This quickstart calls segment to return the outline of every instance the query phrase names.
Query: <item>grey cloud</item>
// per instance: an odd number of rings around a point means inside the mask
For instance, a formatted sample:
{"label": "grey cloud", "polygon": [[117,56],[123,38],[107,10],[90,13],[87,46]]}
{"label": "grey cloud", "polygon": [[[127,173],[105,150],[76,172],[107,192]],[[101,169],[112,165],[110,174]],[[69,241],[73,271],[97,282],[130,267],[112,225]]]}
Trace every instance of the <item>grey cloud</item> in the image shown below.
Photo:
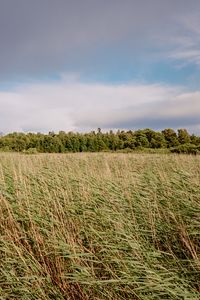
{"label": "grey cloud", "polygon": [[[104,128],[135,129],[142,128],[151,128],[157,130],[171,127],[172,128],[189,128],[192,130],[196,131],[195,128],[200,128],[200,92],[195,92],[193,93],[182,93],[179,95],[160,101],[152,101],[149,103],[144,103],[120,108],[122,109],[117,109],[113,108],[108,111],[90,113],[83,115],[82,118],[78,119],[75,124],[78,127],[95,128],[99,127]],[[199,129],[198,130],[199,135]]]}
{"label": "grey cloud", "polygon": [[200,116],[195,118],[191,115],[186,116],[182,117],[173,117],[169,116],[164,118],[159,116],[158,117],[148,115],[150,116],[146,116],[139,118],[134,119],[134,117],[130,120],[125,120],[122,122],[117,122],[112,124],[111,127],[114,128],[119,128],[125,129],[127,128],[132,129],[151,128],[157,130],[159,130],[167,128],[175,128],[173,129],[182,128],[194,128],[199,125],[200,125]]}
{"label": "grey cloud", "polygon": [[177,34],[181,27],[176,24],[176,16],[183,15],[200,9],[200,1],[174,0],[163,1],[159,0],[123,0],[112,0],[108,1],[102,0],[55,0],[20,0],[16,1],[10,0],[0,0],[0,79],[10,78],[12,76],[16,78],[24,75],[29,76],[63,71],[68,70],[80,69],[85,63],[92,64],[96,62],[91,58],[98,54],[99,49],[107,47],[116,47],[120,44],[129,49],[130,57],[135,50],[136,52],[138,47],[148,47],[148,43],[154,45],[156,36],[170,36],[171,33],[177,30]]}

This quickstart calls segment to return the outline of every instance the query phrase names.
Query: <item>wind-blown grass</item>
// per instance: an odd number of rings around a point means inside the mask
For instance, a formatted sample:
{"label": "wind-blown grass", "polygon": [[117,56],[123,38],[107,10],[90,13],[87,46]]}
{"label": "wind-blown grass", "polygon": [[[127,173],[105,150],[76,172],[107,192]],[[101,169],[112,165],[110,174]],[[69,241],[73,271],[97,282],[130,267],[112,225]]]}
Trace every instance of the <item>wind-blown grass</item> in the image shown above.
{"label": "wind-blown grass", "polygon": [[87,300],[116,299],[200,299],[200,156],[189,156],[134,154],[90,154],[50,154],[38,155],[0,154],[0,300],[19,299],[27,300],[34,299],[82,299]]}

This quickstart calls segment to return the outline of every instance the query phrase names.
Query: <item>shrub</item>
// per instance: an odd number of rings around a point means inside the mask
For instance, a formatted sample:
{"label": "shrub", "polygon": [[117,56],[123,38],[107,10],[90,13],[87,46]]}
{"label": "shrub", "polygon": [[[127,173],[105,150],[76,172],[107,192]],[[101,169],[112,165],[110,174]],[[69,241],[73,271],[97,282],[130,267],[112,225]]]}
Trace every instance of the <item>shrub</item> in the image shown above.
{"label": "shrub", "polygon": [[38,152],[37,148],[30,148],[28,149],[23,151],[23,153],[28,154],[37,154]]}
{"label": "shrub", "polygon": [[187,143],[186,144],[180,145],[176,147],[171,148],[170,151],[173,153],[177,153],[182,154],[180,153],[187,154],[192,154],[196,155],[196,154],[200,153],[199,148],[195,145]]}

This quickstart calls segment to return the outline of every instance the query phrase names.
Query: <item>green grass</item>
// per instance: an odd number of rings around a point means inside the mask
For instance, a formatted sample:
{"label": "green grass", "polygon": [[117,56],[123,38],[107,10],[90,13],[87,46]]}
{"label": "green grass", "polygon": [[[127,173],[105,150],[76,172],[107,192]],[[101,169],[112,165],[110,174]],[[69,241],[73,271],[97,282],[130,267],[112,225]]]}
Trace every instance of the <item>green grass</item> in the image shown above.
{"label": "green grass", "polygon": [[0,153],[0,300],[21,299],[25,300],[38,299],[96,300],[105,299],[143,299],[147,300],[166,299],[200,299],[200,156],[182,156],[155,154],[91,153],[85,154],[52,154],[30,155]]}

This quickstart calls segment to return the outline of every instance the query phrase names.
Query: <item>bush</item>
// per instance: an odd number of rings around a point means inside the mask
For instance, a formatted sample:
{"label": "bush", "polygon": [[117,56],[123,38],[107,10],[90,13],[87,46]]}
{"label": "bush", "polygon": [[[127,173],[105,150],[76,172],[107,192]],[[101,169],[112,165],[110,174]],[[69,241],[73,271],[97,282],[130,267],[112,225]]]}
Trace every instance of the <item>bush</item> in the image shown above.
{"label": "bush", "polygon": [[192,144],[186,143],[187,144],[180,145],[176,147],[171,148],[170,150],[172,153],[187,154],[192,154],[196,155],[196,154],[200,153],[199,149],[200,151],[199,147],[196,147],[198,146]]}
{"label": "bush", "polygon": [[10,148],[8,147],[10,146],[5,146],[0,148],[0,152],[11,152]]}
{"label": "bush", "polygon": [[38,152],[37,148],[30,148],[28,149],[23,151],[23,153],[28,154],[37,154]]}

